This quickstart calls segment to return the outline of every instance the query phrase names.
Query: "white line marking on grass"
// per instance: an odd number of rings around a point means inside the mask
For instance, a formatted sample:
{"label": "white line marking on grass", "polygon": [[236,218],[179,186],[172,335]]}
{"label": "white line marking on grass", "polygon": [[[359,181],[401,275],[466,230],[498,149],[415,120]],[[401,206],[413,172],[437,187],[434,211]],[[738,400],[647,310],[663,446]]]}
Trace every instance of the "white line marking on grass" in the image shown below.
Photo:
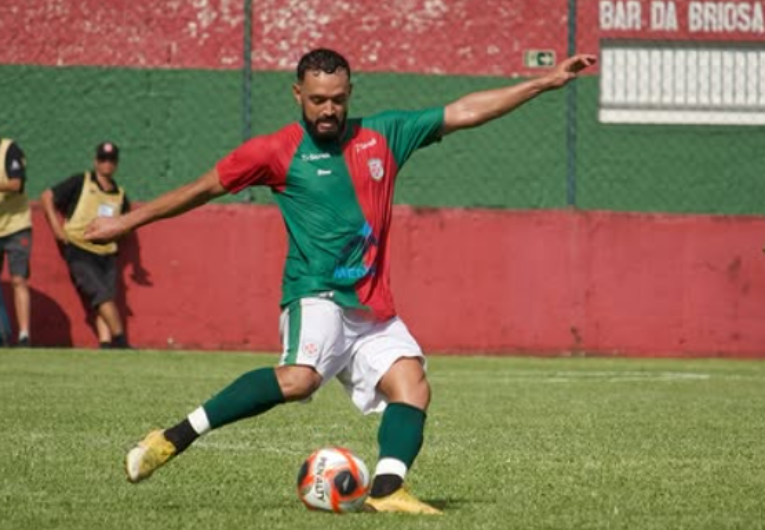
{"label": "white line marking on grass", "polygon": [[665,382],[709,380],[712,375],[701,373],[677,372],[605,372],[558,372],[551,378],[542,378],[541,382],[560,383],[599,380],[610,383],[631,382]]}
{"label": "white line marking on grass", "polygon": [[304,453],[305,449],[296,448],[292,449],[282,446],[268,445],[264,445],[253,443],[244,442],[224,443],[212,441],[200,441],[195,444],[195,447],[200,447],[201,449],[224,452],[246,452],[251,453],[253,452],[272,453],[284,455],[299,455]]}
{"label": "white line marking on grass", "polygon": [[[706,373],[680,372],[649,372],[627,371],[560,371],[556,372],[514,371],[510,373],[485,372],[468,374],[435,374],[430,377],[434,381],[450,381],[469,382],[473,381],[503,383],[519,382],[550,383],[603,382],[613,383],[626,382],[667,382],[690,381],[705,381],[711,379],[713,375]],[[724,379],[735,378],[735,376],[715,375],[715,378]]]}

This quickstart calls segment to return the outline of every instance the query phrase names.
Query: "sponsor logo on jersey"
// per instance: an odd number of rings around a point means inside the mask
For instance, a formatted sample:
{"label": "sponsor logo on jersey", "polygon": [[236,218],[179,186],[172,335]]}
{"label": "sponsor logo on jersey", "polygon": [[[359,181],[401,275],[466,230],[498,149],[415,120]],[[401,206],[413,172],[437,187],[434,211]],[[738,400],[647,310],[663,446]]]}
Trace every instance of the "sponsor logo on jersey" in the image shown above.
{"label": "sponsor logo on jersey", "polygon": [[344,266],[335,268],[333,275],[333,279],[342,280],[346,279],[351,280],[360,280],[368,275],[375,276],[376,272],[376,266],[360,266],[352,267]]}
{"label": "sponsor logo on jersey", "polygon": [[317,171],[317,175],[320,176],[325,176],[330,175],[332,174],[332,170],[318,169]]}
{"label": "sponsor logo on jersey", "polygon": [[366,142],[362,142],[355,145],[355,149],[357,153],[358,152],[368,149],[377,145],[377,138],[372,138],[372,139]]}
{"label": "sponsor logo on jersey", "polygon": [[310,153],[301,155],[301,160],[306,161],[314,161],[319,160],[328,159],[332,156],[328,153]]}
{"label": "sponsor logo on jersey", "polygon": [[[377,271],[377,266],[373,263],[374,255],[379,244],[377,238],[374,234],[371,225],[365,222],[357,234],[357,235],[351,238],[339,254],[340,258],[333,272],[333,278],[339,280],[351,280],[356,281],[368,276],[375,276]],[[363,256],[367,263],[353,266],[343,265],[351,260],[354,254]],[[376,250],[370,254],[373,249]]]}
{"label": "sponsor logo on jersey", "polygon": [[378,158],[373,158],[368,161],[368,166],[371,178],[376,181],[380,181],[384,177],[385,173],[384,166],[382,160]]}

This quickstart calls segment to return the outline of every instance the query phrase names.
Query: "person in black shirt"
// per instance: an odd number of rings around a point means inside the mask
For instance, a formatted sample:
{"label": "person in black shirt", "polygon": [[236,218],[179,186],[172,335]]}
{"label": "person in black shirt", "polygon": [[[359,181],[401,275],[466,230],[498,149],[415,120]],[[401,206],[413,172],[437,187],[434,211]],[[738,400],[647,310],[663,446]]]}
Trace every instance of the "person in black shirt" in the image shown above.
{"label": "person in black shirt", "polygon": [[[77,174],[44,191],[41,200],[46,218],[55,238],[63,247],[64,254],[73,282],[81,295],[96,313],[95,321],[100,348],[130,348],[125,333],[122,319],[115,300],[117,285],[117,260],[118,246],[116,242],[102,244],[92,243],[84,238],[85,229],[91,221],[99,217],[115,217],[130,210],[129,202],[124,190],[114,180],[119,160],[119,149],[113,142],[102,142],[96,148],[95,170]],[[60,214],[66,219],[62,226]]]}

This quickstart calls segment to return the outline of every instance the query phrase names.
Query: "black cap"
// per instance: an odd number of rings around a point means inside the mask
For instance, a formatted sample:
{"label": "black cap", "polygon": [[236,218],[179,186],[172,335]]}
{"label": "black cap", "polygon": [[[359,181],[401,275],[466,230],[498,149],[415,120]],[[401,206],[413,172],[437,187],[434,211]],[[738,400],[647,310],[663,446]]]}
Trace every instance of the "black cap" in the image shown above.
{"label": "black cap", "polygon": [[96,153],[96,158],[99,160],[111,160],[115,162],[119,160],[119,149],[117,145],[112,142],[107,141],[101,143],[97,146]]}

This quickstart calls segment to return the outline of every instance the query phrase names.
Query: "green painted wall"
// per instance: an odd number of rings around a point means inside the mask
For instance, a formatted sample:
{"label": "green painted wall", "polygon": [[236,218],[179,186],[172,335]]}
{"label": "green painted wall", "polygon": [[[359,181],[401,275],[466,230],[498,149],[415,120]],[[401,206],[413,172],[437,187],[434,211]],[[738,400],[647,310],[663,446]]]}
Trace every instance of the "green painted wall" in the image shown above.
{"label": "green painted wall", "polygon": [[597,123],[598,88],[596,80],[592,79],[581,85],[579,101],[578,167],[579,207],[587,209],[604,209],[624,211],[646,211],[725,214],[765,214],[765,127],[741,126],[712,126],[604,125]]}
{"label": "green painted wall", "polygon": [[[242,140],[242,79],[239,71],[157,70],[0,66],[0,134],[16,137],[28,153],[30,195],[35,196],[52,183],[89,166],[94,145],[107,137],[123,147],[122,180],[135,200],[145,200],[199,175]],[[598,80],[592,76],[578,81],[577,175],[578,207],[590,209],[741,214],[765,214],[765,127],[622,126],[597,124]],[[533,101],[513,116],[475,130],[452,135],[439,145],[421,151],[408,164],[398,185],[397,202],[426,206],[512,208],[561,208],[566,206],[565,92],[557,92]],[[446,103],[470,91],[502,86],[508,80],[497,78],[424,76],[397,74],[355,74],[354,114],[365,114],[390,108],[415,108]],[[256,72],[253,76],[253,134],[271,131],[300,116],[289,91],[292,73]],[[267,191],[253,194],[256,202],[269,201]],[[246,200],[246,194],[228,200]]]}
{"label": "green painted wall", "polygon": [[1,66],[0,71],[0,135],[11,136],[18,140],[27,154],[29,174],[28,189],[30,196],[37,196],[46,187],[69,175],[91,167],[96,144],[105,139],[112,139],[121,147],[122,157],[118,177],[134,200],[148,199],[196,176],[210,166],[241,139],[241,75],[231,72],[168,70],[108,69],[86,67],[56,68],[21,66]]}

